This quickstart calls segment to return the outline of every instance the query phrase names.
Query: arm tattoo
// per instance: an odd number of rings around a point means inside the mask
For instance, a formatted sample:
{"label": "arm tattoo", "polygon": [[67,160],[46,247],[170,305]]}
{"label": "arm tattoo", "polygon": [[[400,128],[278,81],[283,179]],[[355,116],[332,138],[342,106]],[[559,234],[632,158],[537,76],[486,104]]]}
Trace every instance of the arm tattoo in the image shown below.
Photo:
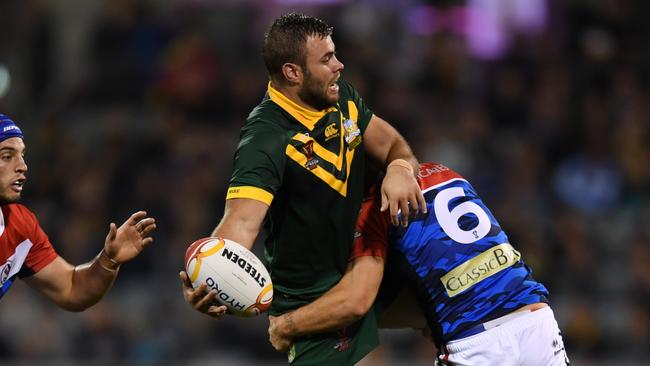
{"label": "arm tattoo", "polygon": [[292,312],[290,312],[285,315],[285,320],[287,327],[288,332],[290,336],[294,336],[297,330],[296,331],[296,326],[294,321],[293,319]]}

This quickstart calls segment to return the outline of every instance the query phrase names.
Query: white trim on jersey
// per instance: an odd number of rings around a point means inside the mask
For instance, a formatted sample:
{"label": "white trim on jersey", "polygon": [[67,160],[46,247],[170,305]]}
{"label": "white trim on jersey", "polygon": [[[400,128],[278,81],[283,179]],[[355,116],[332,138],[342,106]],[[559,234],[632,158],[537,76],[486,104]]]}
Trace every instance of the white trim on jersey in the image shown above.
{"label": "white trim on jersey", "polygon": [[4,215],[1,208],[0,209],[0,237],[4,232],[5,228]]}
{"label": "white trim on jersey", "polygon": [[421,191],[424,194],[431,190],[450,183],[456,181],[461,181],[465,182],[469,184],[469,183],[466,179],[462,178],[454,178],[438,183],[432,186],[430,186]]}
{"label": "white trim on jersey", "polygon": [[33,244],[29,239],[26,239],[17,246],[16,246],[14,254],[7,259],[7,261],[0,266],[0,289],[8,279],[12,277],[19,272],[23,265],[28,255]]}

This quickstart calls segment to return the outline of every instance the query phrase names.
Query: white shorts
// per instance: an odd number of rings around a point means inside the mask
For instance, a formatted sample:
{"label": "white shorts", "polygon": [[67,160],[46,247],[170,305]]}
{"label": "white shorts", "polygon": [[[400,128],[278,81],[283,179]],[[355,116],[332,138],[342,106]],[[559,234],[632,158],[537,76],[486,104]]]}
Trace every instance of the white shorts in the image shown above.
{"label": "white shorts", "polygon": [[446,352],[438,357],[437,365],[470,365],[474,366],[485,365],[514,366],[544,366],[567,365],[569,362],[558,325],[550,307],[545,307],[538,310],[512,313],[492,321],[484,323],[486,330],[475,335],[449,342],[446,346]]}

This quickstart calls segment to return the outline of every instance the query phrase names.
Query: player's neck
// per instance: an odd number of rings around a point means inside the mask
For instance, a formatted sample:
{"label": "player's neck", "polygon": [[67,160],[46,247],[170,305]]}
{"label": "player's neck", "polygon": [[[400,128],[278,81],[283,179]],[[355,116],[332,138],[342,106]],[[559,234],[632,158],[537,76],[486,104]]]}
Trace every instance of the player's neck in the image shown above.
{"label": "player's neck", "polygon": [[280,93],[289,100],[299,106],[309,111],[314,112],[319,112],[321,111],[308,104],[300,98],[299,94],[300,86],[298,85],[290,85],[275,83],[272,80],[270,84],[273,89],[274,89]]}

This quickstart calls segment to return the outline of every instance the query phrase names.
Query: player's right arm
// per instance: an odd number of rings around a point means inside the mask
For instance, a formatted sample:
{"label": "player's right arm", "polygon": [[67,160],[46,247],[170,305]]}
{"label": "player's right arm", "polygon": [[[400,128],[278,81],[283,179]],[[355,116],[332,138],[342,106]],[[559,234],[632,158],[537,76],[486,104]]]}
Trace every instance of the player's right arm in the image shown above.
{"label": "player's right arm", "polygon": [[[247,121],[242,131],[239,144],[235,153],[233,171],[226,199],[224,215],[216,228],[212,231],[211,235],[232,240],[251,250],[276,192],[282,184],[282,173],[285,161],[285,150],[288,137],[274,124],[255,118]],[[182,283],[184,300],[195,309],[216,319],[220,319],[226,312],[227,307],[214,305],[214,300],[217,294],[216,290],[208,291],[207,285],[203,284],[197,288],[193,288],[186,272],[182,270],[179,275]]]}
{"label": "player's right arm", "polygon": [[[226,202],[224,215],[217,227],[213,231],[211,236],[223,238],[227,238],[236,242],[251,250],[258,234],[269,207],[267,204],[257,200],[245,198],[238,198],[234,199],[228,199]],[[185,301],[195,309],[216,319],[219,319],[226,313],[227,307],[214,305],[214,300],[217,294],[216,290],[209,290],[205,283],[194,289],[185,271],[181,271],[179,275],[182,283]]]}
{"label": "player's right arm", "polygon": [[216,237],[227,238],[236,242],[251,250],[258,234],[269,207],[266,203],[257,200],[245,198],[238,198],[234,199],[228,199],[226,202],[224,215],[220,223],[213,231],[211,235]]}

